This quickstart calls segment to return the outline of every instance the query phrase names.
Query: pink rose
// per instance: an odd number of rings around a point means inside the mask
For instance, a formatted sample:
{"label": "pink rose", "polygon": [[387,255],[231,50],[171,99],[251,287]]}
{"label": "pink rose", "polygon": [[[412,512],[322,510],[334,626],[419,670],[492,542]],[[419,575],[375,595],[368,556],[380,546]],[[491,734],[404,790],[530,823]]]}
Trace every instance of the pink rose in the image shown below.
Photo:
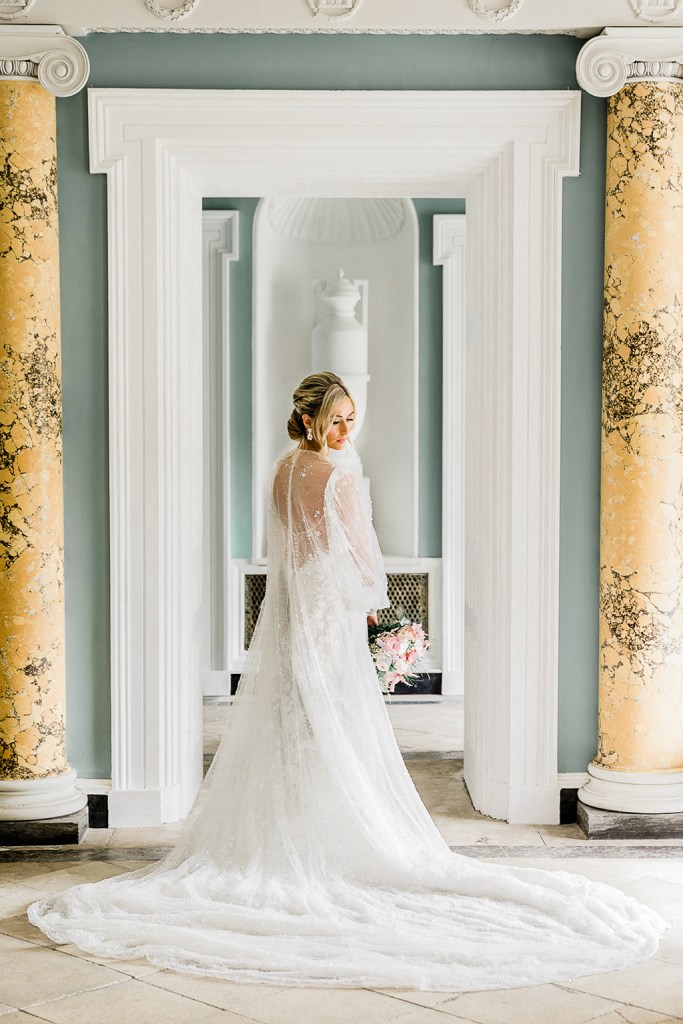
{"label": "pink rose", "polygon": [[401,645],[399,640],[395,636],[391,635],[386,638],[385,645],[385,649],[391,656],[400,656],[401,652]]}

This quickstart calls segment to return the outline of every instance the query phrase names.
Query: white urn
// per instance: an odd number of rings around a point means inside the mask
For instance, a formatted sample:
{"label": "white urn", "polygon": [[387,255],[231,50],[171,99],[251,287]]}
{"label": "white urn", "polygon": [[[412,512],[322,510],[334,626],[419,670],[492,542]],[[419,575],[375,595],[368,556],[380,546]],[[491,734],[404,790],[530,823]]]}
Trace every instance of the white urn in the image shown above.
{"label": "white urn", "polygon": [[[336,276],[318,297],[326,313],[312,331],[312,372],[330,370],[342,378],[350,391],[356,407],[356,421],[352,439],[357,439],[364,420],[367,406],[368,362],[367,303],[367,289],[362,296],[357,283],[349,281],[341,268]],[[362,298],[364,307],[363,324],[358,320],[355,310]]]}

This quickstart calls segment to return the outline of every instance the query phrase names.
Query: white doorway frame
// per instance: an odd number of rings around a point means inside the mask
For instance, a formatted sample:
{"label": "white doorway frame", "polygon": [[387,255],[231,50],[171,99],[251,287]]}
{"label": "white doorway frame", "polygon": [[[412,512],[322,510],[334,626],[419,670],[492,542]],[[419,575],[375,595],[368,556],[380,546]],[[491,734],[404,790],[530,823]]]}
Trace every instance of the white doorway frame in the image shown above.
{"label": "white doorway frame", "polygon": [[561,244],[563,176],[578,173],[580,92],[332,92],[91,89],[89,95],[91,170],[108,176],[112,720],[112,789],[109,820],[115,825],[150,825],[179,819],[188,811],[201,780],[202,524],[201,454],[202,434],[202,197],[267,195],[465,197],[467,204],[467,383],[465,522],[466,781],[476,808],[493,817],[516,822],[557,822],[559,814],[557,755]]}

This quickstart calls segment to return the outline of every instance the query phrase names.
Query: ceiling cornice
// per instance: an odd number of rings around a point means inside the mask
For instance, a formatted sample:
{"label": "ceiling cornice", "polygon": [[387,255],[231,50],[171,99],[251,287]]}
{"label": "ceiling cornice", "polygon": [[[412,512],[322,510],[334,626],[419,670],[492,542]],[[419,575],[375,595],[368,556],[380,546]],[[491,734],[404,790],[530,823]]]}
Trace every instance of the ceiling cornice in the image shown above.
{"label": "ceiling cornice", "polygon": [[504,34],[563,34],[587,38],[599,34],[605,26],[632,28],[651,25],[683,27],[683,0],[573,0],[380,0],[259,0],[258,5],[251,0],[141,0],[0,0],[0,22],[9,21],[14,25],[59,24],[71,35],[105,32],[147,32],[256,34],[376,34],[415,35]]}

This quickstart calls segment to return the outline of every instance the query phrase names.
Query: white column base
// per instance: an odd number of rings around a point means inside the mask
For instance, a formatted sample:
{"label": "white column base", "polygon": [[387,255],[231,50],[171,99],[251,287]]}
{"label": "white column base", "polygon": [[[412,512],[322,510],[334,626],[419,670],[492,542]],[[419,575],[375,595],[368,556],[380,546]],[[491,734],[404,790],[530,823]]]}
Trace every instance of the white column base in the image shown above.
{"label": "white column base", "polygon": [[577,791],[579,799],[583,804],[602,809],[629,813],[650,814],[683,812],[683,771],[638,773],[606,769],[592,763],[588,765],[589,781]]}
{"label": "white column base", "polygon": [[0,780],[0,821],[27,821],[61,817],[80,810],[87,804],[87,795],[76,787],[77,772],[71,769],[65,773],[59,775],[36,779]]}

